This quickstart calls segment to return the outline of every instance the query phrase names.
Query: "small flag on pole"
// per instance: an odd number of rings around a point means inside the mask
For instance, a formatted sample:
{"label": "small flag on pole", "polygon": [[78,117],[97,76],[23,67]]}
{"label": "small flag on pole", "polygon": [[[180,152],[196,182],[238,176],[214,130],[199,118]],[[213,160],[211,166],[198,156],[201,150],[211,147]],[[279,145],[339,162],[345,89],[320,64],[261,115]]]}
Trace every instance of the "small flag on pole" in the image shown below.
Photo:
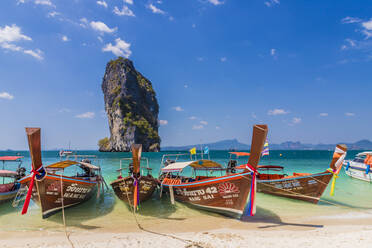
{"label": "small flag on pole", "polygon": [[209,147],[207,146],[205,147],[204,148],[204,154],[209,154]]}
{"label": "small flag on pole", "polygon": [[261,156],[269,155],[269,145],[267,140],[266,139],[263,150],[262,151]]}
{"label": "small flag on pole", "polygon": [[196,147],[193,148],[192,147],[189,151],[191,155],[197,154],[196,153]]}

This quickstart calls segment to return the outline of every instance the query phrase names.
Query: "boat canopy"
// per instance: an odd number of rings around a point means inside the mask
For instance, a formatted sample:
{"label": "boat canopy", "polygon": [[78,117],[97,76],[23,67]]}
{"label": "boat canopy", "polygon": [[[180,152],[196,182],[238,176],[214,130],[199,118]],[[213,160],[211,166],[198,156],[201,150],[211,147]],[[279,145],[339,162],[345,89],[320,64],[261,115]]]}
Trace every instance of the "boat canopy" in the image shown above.
{"label": "boat canopy", "polygon": [[250,156],[250,153],[246,152],[228,152],[231,154],[235,155],[239,157],[240,156]]}
{"label": "boat canopy", "polygon": [[52,168],[63,169],[73,165],[79,164],[90,169],[97,170],[101,169],[100,168],[96,166],[89,163],[84,162],[80,162],[68,160],[63,160],[65,161],[60,161],[56,163],[46,166],[46,168]]}
{"label": "boat canopy", "polygon": [[23,156],[1,156],[0,159],[0,161],[16,161],[20,159],[21,158],[23,158]]}
{"label": "boat canopy", "polygon": [[358,153],[356,156],[358,156],[356,157],[361,156],[372,155],[372,151],[367,151],[365,152]]}
{"label": "boat canopy", "polygon": [[0,177],[16,177],[18,175],[17,172],[8,170],[0,170]]}
{"label": "boat canopy", "polygon": [[210,160],[196,160],[198,161],[194,161],[178,162],[172,163],[165,167],[161,169],[163,173],[164,172],[180,172],[185,168],[189,166],[194,168],[195,169],[201,169],[199,170],[206,169],[217,169],[224,168],[220,164]]}

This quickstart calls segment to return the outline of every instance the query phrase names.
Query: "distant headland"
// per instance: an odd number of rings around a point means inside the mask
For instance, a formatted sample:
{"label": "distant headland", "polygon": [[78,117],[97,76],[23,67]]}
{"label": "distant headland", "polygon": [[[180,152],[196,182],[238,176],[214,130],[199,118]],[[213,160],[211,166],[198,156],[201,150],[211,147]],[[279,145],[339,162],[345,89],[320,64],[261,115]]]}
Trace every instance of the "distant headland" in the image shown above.
{"label": "distant headland", "polygon": [[[204,144],[197,144],[182,146],[165,146],[161,148],[168,151],[176,150],[181,151],[190,149],[194,147],[208,146],[210,150],[227,150],[231,149],[244,150],[250,150],[250,145],[239,142],[237,139],[231,139],[227,140],[224,140],[212,143]],[[270,150],[333,150],[337,144],[308,144],[297,142],[288,141],[278,144],[269,144]],[[348,146],[348,150],[367,150],[372,149],[372,142],[368,140],[361,140],[354,143],[344,143]]]}

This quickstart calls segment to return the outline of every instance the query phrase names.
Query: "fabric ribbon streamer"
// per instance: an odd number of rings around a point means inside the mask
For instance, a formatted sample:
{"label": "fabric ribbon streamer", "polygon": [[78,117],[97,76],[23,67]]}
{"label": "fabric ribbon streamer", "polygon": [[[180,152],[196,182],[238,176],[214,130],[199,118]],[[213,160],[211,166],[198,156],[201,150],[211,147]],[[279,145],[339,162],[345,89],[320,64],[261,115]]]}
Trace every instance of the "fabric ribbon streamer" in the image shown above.
{"label": "fabric ribbon streamer", "polygon": [[139,183],[137,179],[133,176],[132,177],[134,180],[134,187],[133,198],[134,196],[133,201],[133,206],[135,210],[138,210],[139,196],[138,183]]}
{"label": "fabric ribbon streamer", "polygon": [[330,196],[334,196],[334,192],[336,180],[339,176],[338,177],[338,173],[337,173],[330,168],[326,170],[330,172],[333,174],[331,187]]}
{"label": "fabric ribbon streamer", "polygon": [[[46,172],[42,165],[36,170],[32,169],[31,171],[32,175],[29,189],[28,190],[24,205],[23,204],[22,215],[23,215],[27,213],[28,208],[32,193],[32,190],[34,185],[35,175],[37,180],[41,180],[46,174]],[[33,166],[32,167],[33,169]]]}
{"label": "fabric ribbon streamer", "polygon": [[242,217],[245,216],[254,216],[256,212],[256,198],[255,200],[256,195],[256,191],[257,187],[256,182],[257,170],[252,166],[247,163],[246,166],[247,169],[251,171],[252,178],[249,195],[248,198],[248,202],[244,210]]}

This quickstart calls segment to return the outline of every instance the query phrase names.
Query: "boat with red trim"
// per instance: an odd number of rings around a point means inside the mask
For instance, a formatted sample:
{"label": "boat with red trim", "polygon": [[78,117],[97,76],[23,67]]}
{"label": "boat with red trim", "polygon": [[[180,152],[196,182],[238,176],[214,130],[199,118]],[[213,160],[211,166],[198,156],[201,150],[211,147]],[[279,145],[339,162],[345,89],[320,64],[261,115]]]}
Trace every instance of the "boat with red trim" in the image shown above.
{"label": "boat with red trim", "polygon": [[[22,161],[23,156],[1,156],[0,161],[2,164],[2,169],[0,169],[0,204],[5,202],[12,201],[16,196],[19,190],[21,185],[18,181],[21,177],[25,176],[26,169],[23,167],[21,167]],[[17,166],[15,170],[7,167],[11,166]]]}
{"label": "boat with red trim", "polygon": [[[256,170],[264,144],[268,130],[267,125],[254,125],[253,130],[251,155],[247,165],[249,169],[245,169],[240,173],[227,172],[223,166],[211,160],[192,160],[179,162],[180,158],[180,154],[172,154],[175,159],[171,159],[169,154],[167,158],[163,157],[162,163],[161,174],[158,179],[161,181],[161,192],[164,191],[169,194],[172,202],[177,201],[209,211],[215,212],[234,217],[242,218],[246,216],[253,216],[256,210],[255,205],[256,183]],[[191,168],[193,176],[182,176],[181,173],[185,168]],[[220,176],[209,174],[218,172]],[[201,172],[205,175],[196,175]]]}
{"label": "boat with red trim", "polygon": [[[26,128],[32,165],[32,169],[31,174],[22,178],[20,183],[28,186],[28,191],[24,205],[22,210],[22,214],[27,213],[28,206],[31,198],[40,206],[43,218],[46,218],[58,212],[63,208],[71,207],[87,201],[97,192],[97,198],[102,188],[103,191],[103,176],[102,178],[100,167],[92,164],[90,160],[96,156],[84,155],[74,155],[75,159],[69,159],[57,162],[47,166],[43,166],[41,156],[40,133],[40,128]],[[64,175],[65,170],[72,166],[76,167],[81,172],[77,172],[71,176]]]}
{"label": "boat with red trim", "polygon": [[[332,178],[333,178],[331,190],[331,195],[333,195],[335,183],[342,166],[347,150],[347,146],[343,144],[338,144],[335,149],[332,160],[330,164],[330,168],[323,172],[315,173],[299,173],[295,172],[291,175],[288,175],[283,172],[284,168],[283,166],[273,165],[261,165],[257,166],[258,173],[257,176],[257,191],[259,192],[295,199],[317,204],[324,192]],[[247,168],[245,164],[233,168],[239,170]],[[235,159],[230,159],[229,164],[237,165],[237,160]]]}

